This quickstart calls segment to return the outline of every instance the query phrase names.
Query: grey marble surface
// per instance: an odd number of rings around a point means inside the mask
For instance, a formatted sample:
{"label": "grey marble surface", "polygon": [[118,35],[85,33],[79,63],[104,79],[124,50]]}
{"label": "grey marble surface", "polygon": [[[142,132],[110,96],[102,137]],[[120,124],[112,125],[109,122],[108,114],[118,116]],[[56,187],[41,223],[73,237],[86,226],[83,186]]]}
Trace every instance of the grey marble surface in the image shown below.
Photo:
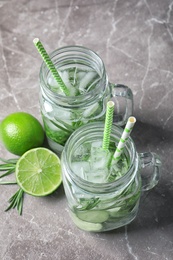
{"label": "grey marble surface", "polygon": [[[1,104],[0,119],[15,111],[25,111],[34,115],[41,121],[38,99],[38,76],[41,60],[32,42],[34,37],[39,37],[44,44],[48,52],[66,45],[83,45],[97,52],[104,61],[110,81],[127,85],[132,89],[134,96],[134,114],[137,119],[137,124],[132,134],[138,151],[152,151],[159,154],[163,163],[161,179],[157,187],[143,195],[137,218],[128,226],[106,233],[87,233],[76,228],[69,218],[67,204],[62,185],[53,195],[42,198],[37,198],[25,195],[23,215],[19,216],[15,210],[4,212],[9,197],[17,190],[16,186],[0,186],[0,260],[53,260],[57,259],[66,260],[160,260],[173,260],[173,173],[172,169],[173,147],[173,47],[173,0],[51,0],[0,0],[0,98]],[[13,157],[0,144],[0,156],[6,158]]]}

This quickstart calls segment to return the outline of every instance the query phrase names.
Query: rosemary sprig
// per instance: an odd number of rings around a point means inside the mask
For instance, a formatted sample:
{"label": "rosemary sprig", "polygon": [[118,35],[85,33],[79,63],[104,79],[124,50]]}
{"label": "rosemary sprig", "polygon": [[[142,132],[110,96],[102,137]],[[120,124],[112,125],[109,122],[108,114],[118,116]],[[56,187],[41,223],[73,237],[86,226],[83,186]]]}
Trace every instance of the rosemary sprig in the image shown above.
{"label": "rosemary sprig", "polygon": [[15,208],[16,207],[19,214],[20,215],[22,214],[23,204],[24,190],[23,192],[22,188],[19,188],[17,191],[8,201],[10,204],[6,210],[4,211],[7,211],[11,209],[11,208]]}
{"label": "rosemary sprig", "polygon": [[[17,191],[8,201],[10,204],[5,211],[7,211],[13,208],[16,208],[20,216],[22,214],[23,204],[24,190],[23,192],[22,188],[19,188]],[[2,178],[14,172],[15,172],[16,162],[17,164],[18,159],[11,159],[5,160],[7,159],[0,158],[0,161],[4,163],[0,164],[0,173],[1,171],[5,172],[4,171],[6,172],[2,174],[1,173],[0,178]],[[0,185],[6,185],[17,184],[17,182],[15,181],[1,181],[0,179]]]}

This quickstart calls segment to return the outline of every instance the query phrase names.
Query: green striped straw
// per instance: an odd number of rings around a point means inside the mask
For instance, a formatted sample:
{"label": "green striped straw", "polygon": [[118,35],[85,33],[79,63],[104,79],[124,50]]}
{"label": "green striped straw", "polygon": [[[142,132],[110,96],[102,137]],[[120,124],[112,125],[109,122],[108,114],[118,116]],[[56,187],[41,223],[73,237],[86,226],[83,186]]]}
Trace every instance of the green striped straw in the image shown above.
{"label": "green striped straw", "polygon": [[126,125],[123,132],[117,147],[115,152],[113,156],[113,160],[114,159],[118,161],[121,157],[122,152],[125,146],[125,144],[128,139],[133,128],[135,123],[136,123],[136,118],[134,117],[129,117]]}
{"label": "green striped straw", "polygon": [[112,101],[108,101],[107,104],[106,116],[105,121],[104,132],[103,137],[103,141],[102,146],[103,150],[108,150],[110,142],[110,136],[113,119],[114,107],[114,102]]}
{"label": "green striped straw", "polygon": [[33,41],[33,42],[36,47],[38,51],[42,57],[47,66],[51,72],[54,78],[57,82],[58,83],[61,90],[66,96],[69,96],[70,94],[69,90],[64,83],[55,67],[53,63],[45,49],[42,44],[38,38],[35,38]]}

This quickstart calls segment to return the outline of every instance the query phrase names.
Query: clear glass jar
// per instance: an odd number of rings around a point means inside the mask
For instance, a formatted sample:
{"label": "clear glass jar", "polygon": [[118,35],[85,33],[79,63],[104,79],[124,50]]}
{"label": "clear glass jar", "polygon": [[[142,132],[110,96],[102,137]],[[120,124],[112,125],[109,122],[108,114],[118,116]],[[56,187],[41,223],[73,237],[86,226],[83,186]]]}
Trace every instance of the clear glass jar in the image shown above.
{"label": "clear glass jar", "polygon": [[[119,178],[113,181],[101,183],[97,183],[89,181],[83,178],[81,172],[84,168],[78,164],[74,171],[74,158],[80,158],[80,165],[84,164],[85,168],[88,154],[88,148],[92,142],[102,142],[103,136],[104,125],[101,121],[83,126],[74,132],[67,141],[61,156],[61,162],[64,188],[67,199],[71,217],[74,223],[82,230],[100,232],[115,229],[128,224],[136,217],[138,210],[141,193],[142,191],[150,189],[156,185],[160,177],[160,171],[161,163],[159,157],[153,153],[145,153],[137,154],[133,140],[129,138],[126,144],[123,152],[126,156],[128,163],[128,170]],[[123,130],[119,127],[113,125],[110,143],[117,145]],[[143,177],[142,170],[146,165],[148,170],[147,173],[149,175]],[[103,176],[107,172],[102,172]],[[94,174],[96,174],[96,168]]]}
{"label": "clear glass jar", "polygon": [[131,90],[126,86],[109,83],[103,62],[99,56],[94,52],[86,48],[79,46],[68,46],[56,50],[50,54],[50,56],[56,68],[61,75],[65,85],[69,87],[71,92],[71,96],[66,96],[60,91],[58,91],[51,77],[51,74],[45,63],[42,64],[40,71],[40,103],[42,116],[45,130],[49,145],[56,152],[60,154],[66,141],[73,131],[82,125],[96,121],[103,121],[105,116],[106,104],[108,100],[113,99],[116,105],[115,110],[114,122],[118,125],[124,125],[128,118],[132,114],[133,106],[133,96]]}

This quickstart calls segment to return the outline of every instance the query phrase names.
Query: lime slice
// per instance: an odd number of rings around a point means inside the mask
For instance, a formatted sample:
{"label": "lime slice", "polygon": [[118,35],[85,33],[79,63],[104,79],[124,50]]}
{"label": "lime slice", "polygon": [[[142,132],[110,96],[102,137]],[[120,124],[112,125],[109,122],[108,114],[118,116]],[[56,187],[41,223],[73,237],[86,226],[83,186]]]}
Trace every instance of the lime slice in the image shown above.
{"label": "lime slice", "polygon": [[16,170],[15,170],[17,182],[22,189],[27,193],[34,196],[45,196],[51,193],[56,190],[62,181],[61,172],[60,160],[56,154],[49,150],[45,148],[35,148],[28,151],[21,156],[16,165]]}

